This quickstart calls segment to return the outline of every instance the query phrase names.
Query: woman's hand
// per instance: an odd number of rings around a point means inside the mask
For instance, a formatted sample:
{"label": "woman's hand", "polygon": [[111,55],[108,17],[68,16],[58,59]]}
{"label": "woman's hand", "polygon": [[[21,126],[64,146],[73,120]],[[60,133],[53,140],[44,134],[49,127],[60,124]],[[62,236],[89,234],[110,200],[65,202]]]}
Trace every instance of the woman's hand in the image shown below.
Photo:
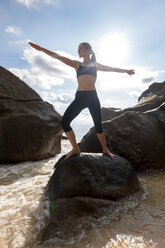
{"label": "woman's hand", "polygon": [[131,69],[126,71],[130,76],[134,74],[135,74],[135,73],[134,69]]}
{"label": "woman's hand", "polygon": [[31,42],[29,42],[30,45],[37,50],[41,51],[43,49],[41,47],[36,44],[35,44]]}

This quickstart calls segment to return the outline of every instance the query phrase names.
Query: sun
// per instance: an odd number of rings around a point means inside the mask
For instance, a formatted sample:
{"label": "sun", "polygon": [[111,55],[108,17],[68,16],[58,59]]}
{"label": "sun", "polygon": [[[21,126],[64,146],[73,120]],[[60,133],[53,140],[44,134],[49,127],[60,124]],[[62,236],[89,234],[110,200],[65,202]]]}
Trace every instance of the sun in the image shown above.
{"label": "sun", "polygon": [[97,54],[98,59],[104,64],[115,65],[117,66],[127,62],[128,58],[130,45],[128,40],[125,36],[124,34],[118,33],[112,33],[105,35],[98,43],[98,56]]}

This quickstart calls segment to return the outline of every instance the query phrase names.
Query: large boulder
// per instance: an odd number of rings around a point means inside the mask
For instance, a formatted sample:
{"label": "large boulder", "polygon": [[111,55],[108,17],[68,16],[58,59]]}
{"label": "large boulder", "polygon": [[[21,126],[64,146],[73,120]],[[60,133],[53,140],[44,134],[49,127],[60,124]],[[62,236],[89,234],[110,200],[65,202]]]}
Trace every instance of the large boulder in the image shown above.
{"label": "large boulder", "polygon": [[102,121],[109,120],[110,120],[120,115],[125,111],[120,108],[106,107],[102,107],[101,110]]}
{"label": "large boulder", "polygon": [[135,170],[127,160],[115,154],[113,161],[108,155],[100,153],[81,153],[79,154],[75,155],[66,160],[66,155],[62,156],[58,161],[55,166],[55,171],[50,180],[48,184],[48,194],[50,201],[68,197],[88,197],[99,198],[104,199],[115,200],[119,198],[124,197],[136,191],[139,187],[138,181]]}
{"label": "large boulder", "polygon": [[[73,156],[66,160],[65,161],[66,155],[62,156],[55,165],[55,170],[47,185],[45,193],[49,200],[49,204],[50,220],[44,230],[41,240],[43,247],[49,246],[49,241],[52,246],[51,240],[63,240],[64,236],[66,243],[73,240],[73,237],[80,237],[80,234],[83,233],[97,225],[100,221],[105,220],[105,215],[108,220],[120,215],[130,209],[135,207],[141,199],[143,192],[138,180],[135,170],[127,160],[117,155],[116,154],[113,160],[104,154],[82,153],[81,154]],[[54,246],[58,246],[58,243],[54,243]]]}
{"label": "large boulder", "polygon": [[161,104],[165,102],[165,81],[161,83],[156,83],[156,82],[150,85],[148,89],[141,94],[138,99],[138,104],[133,107],[135,108],[136,106],[140,108],[144,111],[145,111],[156,108],[161,105]]}
{"label": "large boulder", "polygon": [[25,83],[6,69],[0,66],[0,163],[16,163],[29,160],[39,160],[47,158],[61,152],[61,142],[62,128],[60,124],[61,116],[54,108],[51,104],[42,100],[40,96],[31,88]]}
{"label": "large boulder", "polygon": [[101,110],[102,118],[103,121],[108,120],[110,120],[120,115],[129,111],[137,111],[144,112],[158,107],[163,103],[165,102],[165,81],[161,83],[156,83],[156,82],[150,85],[148,89],[141,94],[138,99],[138,103],[137,104],[133,106],[122,110],[123,109],[117,108],[107,108],[103,107]]}
{"label": "large boulder", "polygon": [[[165,167],[165,103],[159,107],[155,109],[148,111],[144,112],[133,111],[129,111],[111,120],[102,122],[108,148],[113,152],[116,153],[130,161],[131,163],[136,169],[141,170],[153,168],[156,169]],[[102,152],[102,148],[100,143],[97,137],[95,127],[92,127],[79,143],[80,148],[82,152]]]}

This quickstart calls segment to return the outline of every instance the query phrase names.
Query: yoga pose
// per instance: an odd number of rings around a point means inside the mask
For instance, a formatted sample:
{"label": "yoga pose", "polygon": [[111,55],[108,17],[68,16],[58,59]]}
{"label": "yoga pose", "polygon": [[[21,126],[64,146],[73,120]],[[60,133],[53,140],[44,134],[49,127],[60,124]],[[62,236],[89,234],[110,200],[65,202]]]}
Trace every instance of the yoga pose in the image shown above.
{"label": "yoga pose", "polygon": [[107,146],[105,137],[102,126],[101,119],[101,113],[100,102],[96,91],[95,84],[97,75],[97,71],[107,71],[125,73],[129,73],[127,74],[132,75],[135,73],[133,69],[127,70],[125,69],[115,68],[103,65],[96,62],[96,58],[94,53],[90,44],[85,42],[81,43],[78,48],[78,53],[80,58],[83,58],[83,62],[81,64],[79,61],[70,59],[48,50],[33,43],[29,42],[32,47],[49,55],[61,61],[67,65],[72,67],[76,70],[77,74],[78,87],[75,96],[75,98],[66,110],[62,118],[61,123],[63,129],[71,144],[73,148],[67,155],[65,159],[67,159],[75,154],[80,154],[80,149],[76,141],[75,133],[74,132],[70,125],[71,121],[80,113],[82,109],[88,107],[88,108],[93,119],[97,134],[97,136],[101,144],[103,149],[103,153],[107,154],[112,160],[114,156],[110,151]]}

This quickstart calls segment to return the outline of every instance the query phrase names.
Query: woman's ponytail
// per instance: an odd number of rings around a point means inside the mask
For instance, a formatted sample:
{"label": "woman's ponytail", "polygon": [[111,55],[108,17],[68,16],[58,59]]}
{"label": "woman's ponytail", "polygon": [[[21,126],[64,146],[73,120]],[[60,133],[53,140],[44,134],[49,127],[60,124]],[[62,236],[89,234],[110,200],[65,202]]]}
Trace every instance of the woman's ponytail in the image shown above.
{"label": "woman's ponytail", "polygon": [[92,54],[91,58],[91,62],[95,64],[96,64],[96,58],[95,54],[91,48],[91,54]]}

